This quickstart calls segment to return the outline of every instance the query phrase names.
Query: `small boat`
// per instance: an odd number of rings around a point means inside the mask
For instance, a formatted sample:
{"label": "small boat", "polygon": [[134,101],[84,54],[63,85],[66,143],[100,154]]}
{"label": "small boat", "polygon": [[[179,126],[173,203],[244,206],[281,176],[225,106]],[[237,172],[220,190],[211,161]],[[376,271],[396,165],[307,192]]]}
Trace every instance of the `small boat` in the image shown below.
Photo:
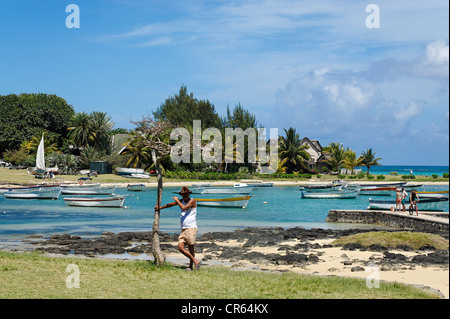
{"label": "small boat", "polygon": [[417,190],[418,189],[422,187],[424,185],[420,184],[407,184],[403,186],[400,187],[403,188],[407,191]]}
{"label": "small boat", "polygon": [[139,174],[135,173],[137,174],[132,173],[134,174],[124,175],[120,175],[123,177],[129,178],[142,179],[147,179],[151,177],[147,174]]}
{"label": "small boat", "polygon": [[127,190],[130,191],[143,191],[145,189],[145,185],[143,184],[131,184],[127,185]]}
{"label": "small boat", "polygon": [[307,192],[326,192],[340,190],[342,189],[343,185],[338,184],[336,185],[331,183],[329,184],[311,184],[303,187],[301,190]]}
{"label": "small boat", "polygon": [[103,207],[118,208],[122,208],[125,200],[127,196],[117,195],[113,195],[106,197],[82,197],[64,198],[64,203],[70,206],[89,207]]}
{"label": "small boat", "polygon": [[209,187],[212,185],[209,183],[192,183],[192,187],[197,188]]}
{"label": "small boat", "polygon": [[[417,202],[417,207],[419,211],[444,211],[447,206],[449,201],[449,197],[441,196],[443,197],[425,198],[420,199]],[[375,200],[369,199],[369,206],[366,208],[369,210],[391,210],[393,206],[395,208],[396,203],[395,199],[393,200]],[[408,201],[405,206],[407,211],[410,205]]]}
{"label": "small boat", "polygon": [[115,190],[117,186],[104,186],[106,187],[101,186],[79,185],[77,186],[68,186],[63,188],[62,193],[62,194],[67,195],[108,195],[112,194]]}
{"label": "small boat", "polygon": [[203,198],[195,198],[196,203],[197,201],[197,206],[219,207],[238,208],[246,208],[251,197],[252,196],[240,196],[242,197],[220,198],[211,199]]}
{"label": "small boat", "polygon": [[7,191],[3,194],[5,198],[24,199],[58,199],[61,192],[61,187],[31,187],[27,189],[11,189]]}
{"label": "small boat", "polygon": [[360,190],[360,194],[363,195],[382,196],[390,196],[395,193],[395,191],[398,189],[395,187],[373,187],[371,188],[361,188]]}
{"label": "small boat", "polygon": [[274,182],[265,182],[258,180],[241,180],[241,183],[238,183],[234,184],[234,187],[273,187]]}
{"label": "small boat", "polygon": [[146,173],[145,173],[144,169],[138,168],[127,168],[119,167],[115,169],[116,173],[117,174],[122,176],[129,177],[132,175],[142,175],[150,176]]}
{"label": "small boat", "polygon": [[418,194],[419,198],[431,198],[445,196],[449,197],[449,191],[417,191],[416,193]]}
{"label": "small boat", "polygon": [[4,193],[9,191],[12,190],[27,190],[33,188],[38,189],[36,188],[40,188],[40,186],[29,186],[27,187],[16,187],[14,188],[10,187],[6,187],[0,188],[0,194],[4,194]]}
{"label": "small boat", "polygon": [[348,184],[348,187],[358,187],[362,189],[364,188],[385,187],[402,187],[406,185],[408,183],[406,182],[393,182],[391,183],[381,183],[363,184],[358,184],[354,183]]}
{"label": "small boat", "polygon": [[301,191],[302,197],[302,198],[311,199],[354,199],[358,196],[359,192],[359,190],[351,190],[345,189],[347,190],[334,190],[326,192],[324,191],[315,192],[307,191],[308,192]]}
{"label": "small boat", "polygon": [[190,191],[195,194],[246,194],[246,195],[250,194],[253,189],[253,187],[245,186],[247,187],[213,187],[195,188]]}

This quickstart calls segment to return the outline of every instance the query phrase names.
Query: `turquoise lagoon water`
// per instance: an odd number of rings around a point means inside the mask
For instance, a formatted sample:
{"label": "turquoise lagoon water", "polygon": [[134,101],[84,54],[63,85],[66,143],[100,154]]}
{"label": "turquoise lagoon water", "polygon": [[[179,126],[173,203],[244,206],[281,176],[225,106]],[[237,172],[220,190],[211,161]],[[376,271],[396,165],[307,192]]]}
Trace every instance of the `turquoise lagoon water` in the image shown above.
{"label": "turquoise lagoon water", "polygon": [[[442,177],[443,173],[449,173],[449,166],[417,166],[395,165],[382,165],[380,166],[375,166],[370,168],[370,173],[373,174],[384,175],[388,175],[392,172],[396,172],[400,175],[410,175],[412,169],[413,175],[422,176],[431,176],[435,174]],[[367,167],[358,167],[358,169],[362,169],[363,172],[367,172]]]}
{"label": "turquoise lagoon water", "polygon": [[[130,231],[148,231],[152,229],[154,209],[156,201],[156,188],[150,188],[142,192],[130,192],[125,188],[118,188],[115,193],[122,194],[133,194],[124,201],[127,208],[96,208],[70,207],[65,204],[62,196],[57,200],[25,200],[0,198],[0,247],[8,242],[20,241],[30,235],[41,234],[45,236],[64,233],[75,234],[82,236],[95,236],[107,231],[117,232]],[[346,225],[326,223],[325,219],[330,209],[365,209],[368,205],[368,196],[360,196],[356,199],[324,199],[320,200],[310,199],[302,199],[298,186],[276,187],[266,188],[254,188],[251,199],[246,209],[230,208],[220,208],[198,207],[198,218],[199,234],[214,231],[231,231],[238,228],[279,226],[287,228],[291,227],[322,228],[364,227],[363,225],[351,224]],[[179,207],[162,210],[160,225],[161,231],[171,233],[179,233]],[[163,204],[170,202],[174,191],[179,191],[179,187],[175,188],[165,187],[163,195]],[[448,190],[448,185],[423,185],[424,190]]]}

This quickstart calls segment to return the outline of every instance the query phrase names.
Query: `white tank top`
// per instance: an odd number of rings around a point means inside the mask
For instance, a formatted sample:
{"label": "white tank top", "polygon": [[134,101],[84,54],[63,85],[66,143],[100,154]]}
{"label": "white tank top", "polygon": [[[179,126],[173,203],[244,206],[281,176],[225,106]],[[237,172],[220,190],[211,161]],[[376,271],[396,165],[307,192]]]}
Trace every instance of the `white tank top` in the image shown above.
{"label": "white tank top", "polygon": [[[181,225],[181,229],[192,228],[197,228],[196,219],[196,214],[197,212],[196,207],[192,207],[194,208],[189,208],[185,210],[181,210],[181,219],[180,217]],[[185,204],[186,206],[187,202],[185,203],[183,199],[181,202],[184,206]]]}

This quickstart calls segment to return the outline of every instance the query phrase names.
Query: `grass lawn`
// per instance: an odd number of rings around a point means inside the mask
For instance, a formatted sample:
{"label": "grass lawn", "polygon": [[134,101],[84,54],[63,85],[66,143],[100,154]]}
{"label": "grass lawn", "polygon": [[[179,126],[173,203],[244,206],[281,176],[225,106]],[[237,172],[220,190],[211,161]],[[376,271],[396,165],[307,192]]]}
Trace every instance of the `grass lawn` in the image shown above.
{"label": "grass lawn", "polygon": [[[388,299],[438,298],[438,296],[411,286],[395,283],[381,283],[379,288],[368,289],[364,280],[348,278],[309,276],[292,273],[270,273],[250,271],[234,271],[224,267],[202,267],[199,272],[186,272],[183,268],[171,265],[156,267],[148,261],[125,261],[61,257],[50,257],[34,253],[16,253],[0,251],[0,298],[5,299],[26,298],[56,298],[60,299],[81,298],[105,298],[194,299],[310,299],[334,298],[343,299],[363,298]],[[72,285],[74,281],[68,280],[76,274],[73,270],[65,271],[70,264],[79,268],[79,288],[67,288],[66,281]]]}

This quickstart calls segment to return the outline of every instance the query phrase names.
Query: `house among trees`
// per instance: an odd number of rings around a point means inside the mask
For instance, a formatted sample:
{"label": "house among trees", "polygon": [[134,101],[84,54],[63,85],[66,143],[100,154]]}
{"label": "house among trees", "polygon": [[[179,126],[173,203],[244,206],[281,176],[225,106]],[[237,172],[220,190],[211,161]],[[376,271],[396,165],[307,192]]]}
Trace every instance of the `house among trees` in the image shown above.
{"label": "house among trees", "polygon": [[329,169],[328,158],[329,160],[329,154],[322,152],[323,148],[318,140],[312,140],[307,137],[305,137],[300,141],[300,145],[307,145],[310,147],[306,150],[310,155],[310,160],[307,161],[307,166],[309,170],[314,170],[317,172],[322,172],[323,168]]}

